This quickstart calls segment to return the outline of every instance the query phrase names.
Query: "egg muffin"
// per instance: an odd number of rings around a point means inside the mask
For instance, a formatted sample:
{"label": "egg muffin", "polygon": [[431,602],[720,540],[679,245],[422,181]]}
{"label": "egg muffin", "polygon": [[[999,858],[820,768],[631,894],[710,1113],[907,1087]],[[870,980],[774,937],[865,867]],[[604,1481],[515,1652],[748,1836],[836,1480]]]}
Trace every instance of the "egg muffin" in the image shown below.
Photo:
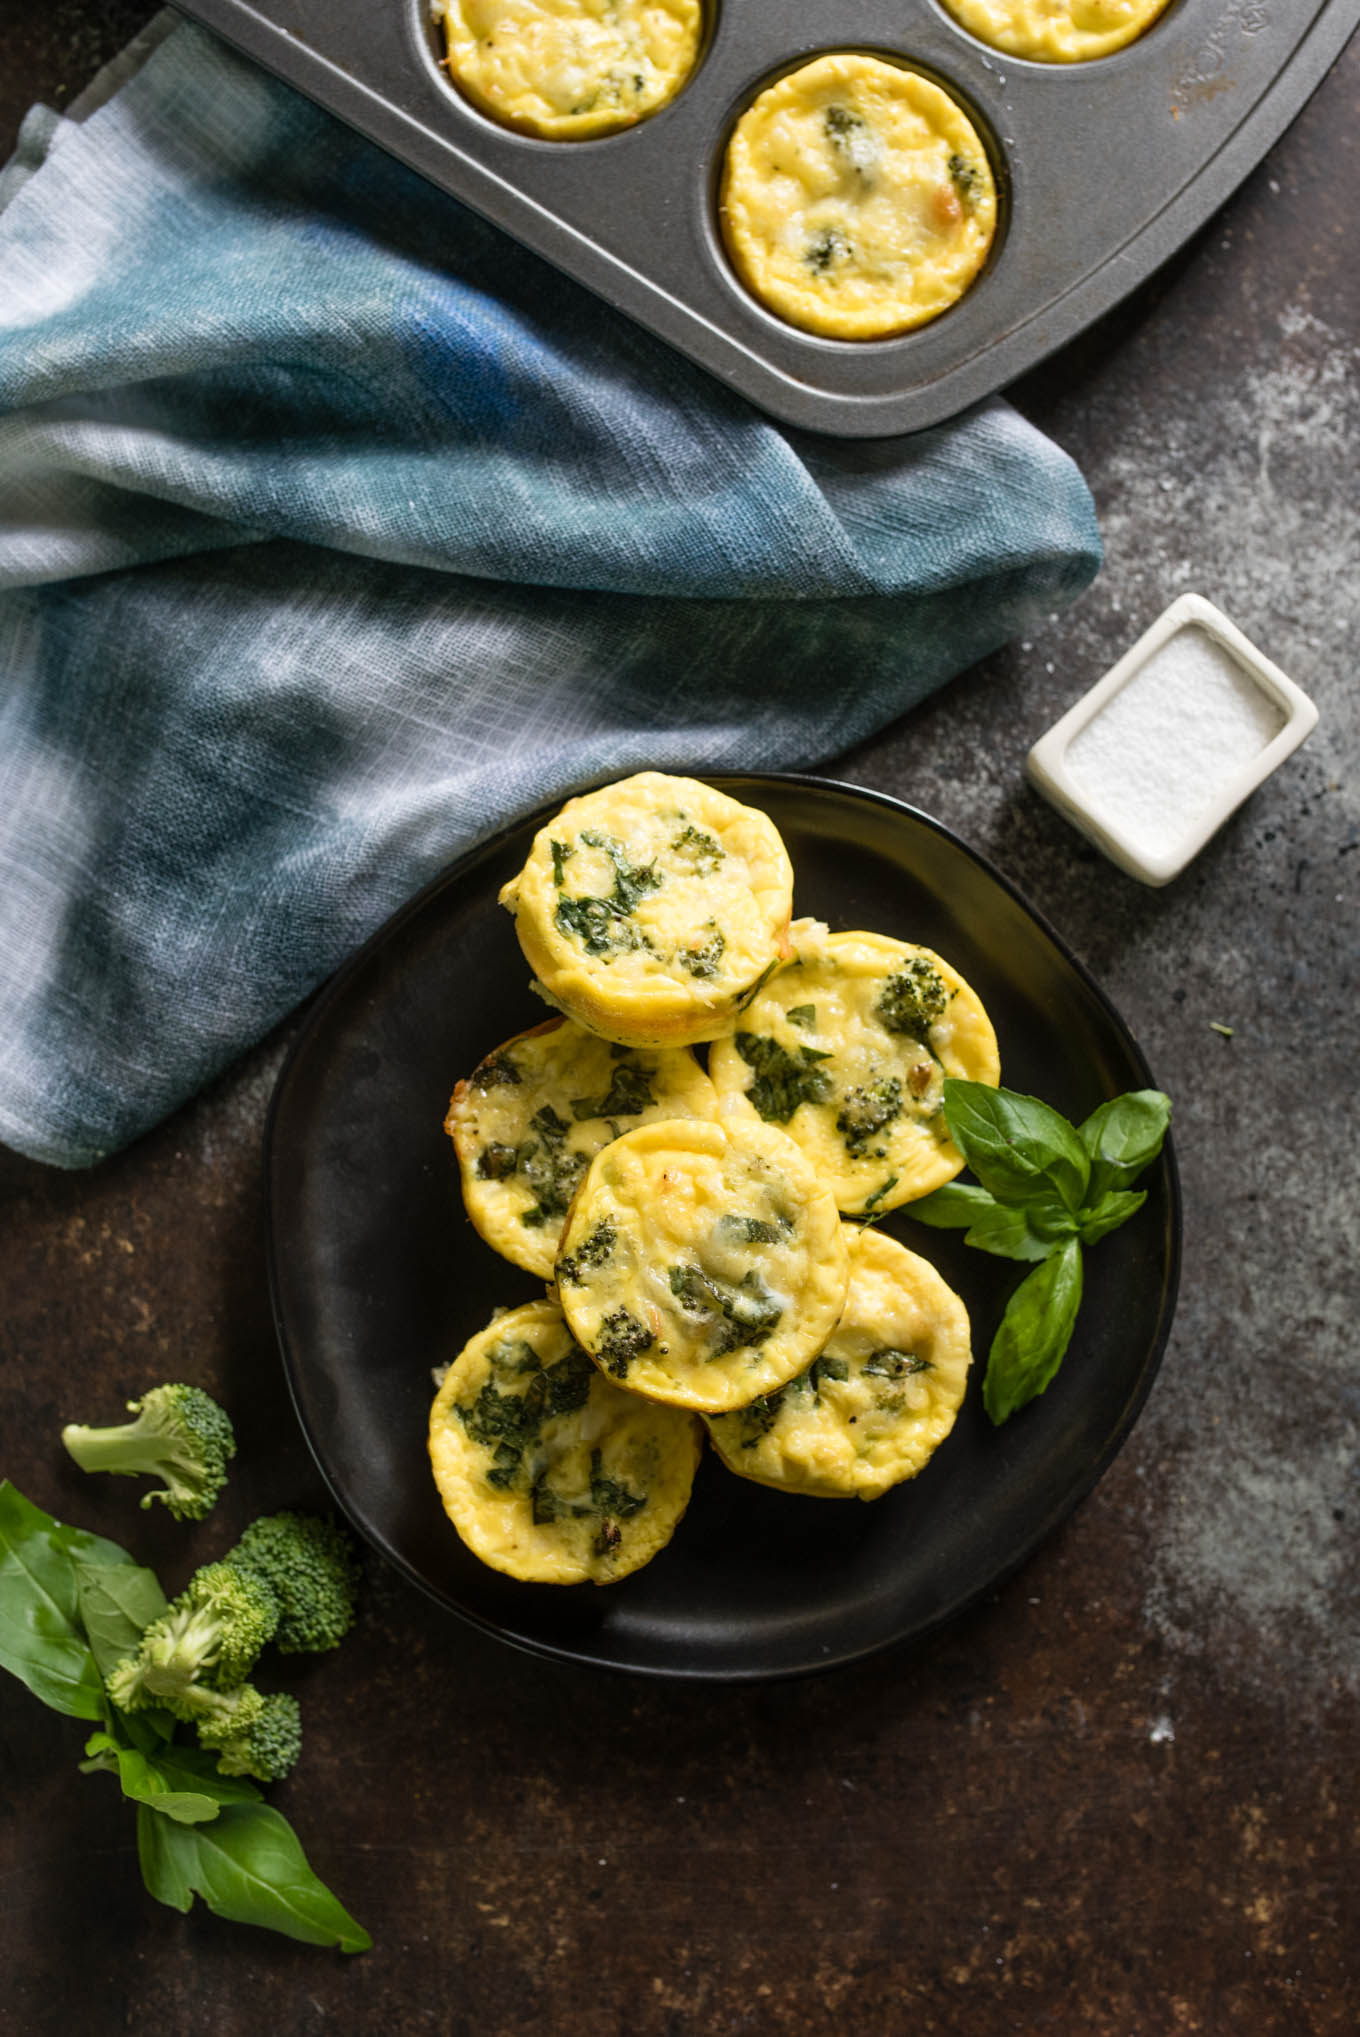
{"label": "egg muffin", "polygon": [[434,1478],[445,1509],[462,1540],[482,1562],[519,1579],[558,1584],[611,1582],[641,1568],[667,1543],[685,1510],[701,1451],[702,1426],[692,1417],[620,1390],[578,1349],[557,1305],[541,1300],[499,1315],[466,1345],[443,1378],[430,1413],[429,1448]]}
{"label": "egg muffin", "polygon": [[445,1122],[459,1160],[465,1210],[481,1237],[505,1258],[533,1273],[550,1279],[569,1201],[591,1158],[621,1132],[645,1121],[715,1115],[717,1097],[690,1048],[639,1050],[613,1045],[558,1017],[507,1042],[482,1061],[470,1077],[456,1086]]}
{"label": "egg muffin", "polygon": [[945,1075],[998,1084],[1000,1065],[995,1032],[976,994],[948,963],[929,949],[868,932],[831,933],[817,921],[799,921],[792,929],[793,960],[763,987],[732,1037],[714,1044],[708,1068],[723,1109],[735,1108],[788,1131],[846,1215],[878,1215],[931,1192],[960,1172],[964,1161],[949,1135],[942,1108]]}
{"label": "egg muffin", "polygon": [[904,333],[940,315],[966,292],[984,263],[997,228],[997,192],[986,150],[965,112],[941,87],[904,67],[853,51],[820,56],[767,87],[739,119],[727,147],[720,197],[720,227],[736,273],[759,301],[795,327],[832,338],[863,341]]}
{"label": "egg muffin", "polygon": [[1039,62],[1070,64],[1107,56],[1139,37],[1162,14],[1169,0],[944,0],[945,7],[965,29],[982,41],[1007,54]]}
{"label": "egg muffin", "polygon": [[668,103],[682,87],[697,61],[704,27],[700,0],[436,0],[433,17],[442,24],[446,47],[445,69],[458,89],[484,113],[505,126],[546,140],[571,141],[606,135],[631,126]]}
{"label": "egg muffin", "polygon": [[777,829],[765,815],[696,780],[647,771],[573,799],[537,834],[525,865],[499,896],[513,914],[519,943],[545,997],[587,1029],[621,1045],[680,1045],[713,1038],[730,1029],[764,977],[786,953],[793,873]]}
{"label": "egg muffin", "polygon": [[568,1215],[555,1275],[561,1303],[573,1333],[599,1366],[635,1393],[701,1411],[721,1411],[745,1404],[799,1373],[822,1347],[840,1315],[848,1278],[847,1251],[834,1203],[791,1140],[771,1126],[688,1120],[642,1126],[608,1145],[593,1161]]}
{"label": "egg muffin", "polygon": [[843,1314],[820,1356],[791,1382],[737,1411],[708,1419],[709,1432],[724,1463],[737,1474],[763,1484],[809,1496],[875,1499],[894,1485],[915,1476],[951,1430],[964,1395],[971,1356],[969,1321],[963,1303],[929,1263],[879,1231],[853,1230],[849,1241],[850,1285]]}

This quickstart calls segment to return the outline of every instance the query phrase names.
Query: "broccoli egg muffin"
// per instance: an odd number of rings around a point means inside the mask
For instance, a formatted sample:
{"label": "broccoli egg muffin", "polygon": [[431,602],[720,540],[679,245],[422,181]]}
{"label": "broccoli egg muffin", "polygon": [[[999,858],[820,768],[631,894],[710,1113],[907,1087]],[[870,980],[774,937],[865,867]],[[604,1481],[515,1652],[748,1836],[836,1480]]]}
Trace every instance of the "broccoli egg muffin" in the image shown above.
{"label": "broccoli egg muffin", "polygon": [[971,1357],[969,1320],[962,1301],[926,1261],[874,1229],[852,1232],[849,1245],[850,1285],[843,1315],[821,1354],[791,1382],[742,1409],[709,1419],[709,1432],[725,1465],[755,1482],[810,1496],[877,1498],[894,1485],[916,1475],[950,1431],[964,1395]]}
{"label": "broccoli egg muffin", "polygon": [[623,1045],[679,1045],[708,1039],[730,1030],[745,1003],[785,953],[792,898],[792,870],[782,840],[766,815],[692,779],[645,772],[574,799],[537,835],[523,869],[500,893],[542,994],[588,1030]]}
{"label": "broccoli egg muffin", "polygon": [[548,140],[576,140],[605,135],[631,126],[668,103],[685,83],[698,58],[703,28],[700,0],[436,0],[433,17],[442,23],[447,51],[445,66],[452,81],[476,107],[503,125]]}
{"label": "broccoli egg muffin", "polygon": [[556,1584],[612,1582],[643,1566],[668,1542],[687,1504],[701,1449],[702,1429],[694,1418],[614,1387],[576,1344],[557,1306],[542,1300],[499,1315],[461,1350],[439,1387],[429,1418],[429,1452],[440,1499],[460,1537],[481,1561],[516,1578]]}
{"label": "broccoli egg muffin", "polygon": [[485,1058],[455,1089],[445,1123],[459,1160],[465,1210],[481,1237],[505,1258],[533,1273],[550,1279],[569,1201],[590,1160],[606,1143],[640,1122],[715,1114],[717,1097],[689,1047],[642,1051],[613,1045],[559,1017],[513,1039]]}
{"label": "broccoli egg muffin", "polygon": [[704,1411],[721,1411],[745,1404],[800,1372],[822,1347],[839,1317],[846,1293],[848,1259],[835,1204],[792,1141],[771,1126],[690,1120],[642,1126],[608,1145],[592,1163],[568,1215],[555,1275],[561,1304],[574,1335],[601,1368],[639,1395]]}
{"label": "broccoli egg muffin", "polygon": [[997,227],[997,194],[986,151],[968,116],[942,88],[906,68],[861,53],[843,52],[823,55],[770,85],[740,118],[728,144],[720,197],[721,232],[738,275],[755,297],[789,323],[815,334],[846,340],[872,340],[908,331],[938,316],[967,292],[985,260]]}
{"label": "broccoli egg muffin", "polygon": [[977,996],[947,962],[928,949],[869,932],[831,933],[820,923],[802,920],[792,928],[793,959],[758,993],[733,1037],[714,1043],[708,1071],[724,1108],[734,1107],[767,1124],[782,1126],[799,1146],[844,1213],[856,1215],[880,1214],[931,1192],[960,1172],[964,1161],[947,1133],[942,1100],[945,1075],[998,1084],[1001,1067],[994,1030]]}
{"label": "broccoli egg muffin", "polygon": [[1007,54],[1040,62],[1075,63],[1099,58],[1115,52],[1140,36],[1162,14],[1169,0],[944,0],[945,7],[965,29],[982,41]]}

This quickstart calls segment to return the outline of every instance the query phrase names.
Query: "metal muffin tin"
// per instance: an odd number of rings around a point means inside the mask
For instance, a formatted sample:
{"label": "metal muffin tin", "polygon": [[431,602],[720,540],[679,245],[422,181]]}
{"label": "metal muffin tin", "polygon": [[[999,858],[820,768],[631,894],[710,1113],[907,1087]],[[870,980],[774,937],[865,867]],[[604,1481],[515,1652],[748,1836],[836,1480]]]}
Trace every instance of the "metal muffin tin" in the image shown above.
{"label": "metal muffin tin", "polygon": [[[1007,57],[980,44],[932,0],[825,0],[812,34],[784,0],[709,0],[708,39],[697,68],[672,104],[628,131],[595,140],[551,143],[497,127],[455,92],[438,66],[439,43],[424,0],[179,0],[186,11],[789,424],[854,438],[925,428],[988,395],[1062,345],[1141,282],[1200,226],[1254,166],[1305,101],[1360,20],[1360,0],[1179,0],[1134,44],[1093,64],[1043,65]],[[836,49],[864,49],[923,71],[958,98],[989,148],[1002,201],[996,242],[985,270],[962,300],[932,323],[895,339],[845,343],[801,333],[761,308],[734,275],[718,234],[715,191],[731,125],[765,83],[818,54]]]}

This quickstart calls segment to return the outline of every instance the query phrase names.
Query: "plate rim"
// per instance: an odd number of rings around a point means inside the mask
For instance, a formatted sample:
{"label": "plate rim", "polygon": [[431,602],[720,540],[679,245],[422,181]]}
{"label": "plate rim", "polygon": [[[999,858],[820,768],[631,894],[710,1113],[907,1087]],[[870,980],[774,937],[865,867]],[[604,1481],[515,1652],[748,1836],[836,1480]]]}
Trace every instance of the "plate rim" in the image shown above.
{"label": "plate rim", "polygon": [[[569,787],[463,849],[382,922],[321,986],[286,1053],[270,1094],[262,1140],[265,1253],[271,1315],[289,1398],[307,1449],[339,1513],[371,1548],[436,1606],[504,1645],[533,1657],[661,1683],[752,1685],[826,1674],[896,1650],[918,1646],[1010,1579],[1089,1495],[1126,1443],[1157,1379],[1175,1318],[1183,1253],[1183,1205],[1173,1136],[1169,1130],[1162,1149],[1167,1171],[1166,1252],[1161,1323],[1131,1394],[1103,1450],[1004,1563],[983,1580],[899,1633],[804,1661],[771,1668],[623,1662],[590,1649],[506,1631],[498,1622],[453,1600],[434,1585],[361,1514],[343,1494],[303,1409],[298,1382],[298,1360],[285,1325],[276,1203],[279,1122],[295,1068],[322,1031],[331,1010],[373,956],[472,864],[490,857],[513,836],[536,828],[559,811],[566,799],[617,781],[618,772],[602,772]],[[892,794],[824,774],[793,771],[717,771],[701,768],[667,775],[695,777],[739,798],[736,788],[768,785],[851,797],[928,828],[966,856],[1040,928],[1112,1022],[1147,1087],[1157,1086],[1138,1040],[1094,975],[1045,915],[1003,871],[944,822]]]}

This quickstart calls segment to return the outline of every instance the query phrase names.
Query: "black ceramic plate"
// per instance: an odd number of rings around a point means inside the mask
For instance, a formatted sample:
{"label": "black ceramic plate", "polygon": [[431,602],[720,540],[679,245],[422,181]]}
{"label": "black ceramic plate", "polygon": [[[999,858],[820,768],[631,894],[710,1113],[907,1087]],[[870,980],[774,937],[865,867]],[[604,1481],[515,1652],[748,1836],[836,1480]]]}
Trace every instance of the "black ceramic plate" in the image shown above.
{"label": "black ceramic plate", "polygon": [[[709,1454],[673,1543],[642,1571],[609,1588],[517,1584],[475,1561],[446,1521],[428,1471],[425,1436],[434,1367],[447,1362],[495,1308],[539,1296],[543,1285],[496,1257],[466,1222],[443,1116],[453,1084],[497,1043],[543,1016],[497,890],[519,867],[542,815],[472,852],[403,909],[338,976],[316,1006],[281,1075],[268,1130],[271,1280],[287,1375],[306,1437],[339,1504],[373,1545],[442,1604],[521,1648],[654,1675],[723,1680],[786,1676],[847,1662],[941,1622],[1012,1569],[1075,1505],[1116,1453],[1149,1389],[1170,1327],[1179,1263],[1179,1201],[1171,1150],[1146,1179],[1148,1203],[1088,1256],[1086,1296],[1066,1363],[1044,1398],[995,1431],[981,1409],[979,1362],[956,1427],[922,1475],[871,1504],[790,1498],[733,1477]],[[922,942],[947,955],[980,994],[997,1027],[1007,1085],[1043,1096],[1077,1119],[1117,1092],[1153,1084],[1137,1045],[1095,983],[1002,877],[940,825],[890,798],[820,780],[743,776],[715,782],[773,817],[794,860],[797,913]],[[926,1231],[899,1211],[884,1227],[934,1260],[969,1305],[979,1360],[1021,1269],[963,1247],[957,1234]]]}

